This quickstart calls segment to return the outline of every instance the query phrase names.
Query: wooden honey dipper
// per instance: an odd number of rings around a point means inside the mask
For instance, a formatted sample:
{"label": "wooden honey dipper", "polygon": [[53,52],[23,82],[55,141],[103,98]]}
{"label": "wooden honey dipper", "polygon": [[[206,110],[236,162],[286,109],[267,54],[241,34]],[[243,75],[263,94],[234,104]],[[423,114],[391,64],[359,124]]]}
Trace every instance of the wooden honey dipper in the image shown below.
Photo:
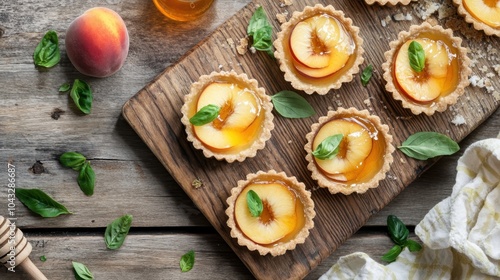
{"label": "wooden honey dipper", "polygon": [[[43,273],[36,267],[30,259],[29,256],[32,250],[32,246],[27,240],[20,229],[16,227],[11,227],[11,222],[0,215],[0,262],[8,268],[14,267],[12,260],[15,260],[15,267],[20,267],[34,279],[37,280],[47,280]],[[15,246],[15,255],[12,253],[11,246]],[[12,232],[12,229],[15,229],[15,236]],[[13,238],[16,242],[12,243]]]}

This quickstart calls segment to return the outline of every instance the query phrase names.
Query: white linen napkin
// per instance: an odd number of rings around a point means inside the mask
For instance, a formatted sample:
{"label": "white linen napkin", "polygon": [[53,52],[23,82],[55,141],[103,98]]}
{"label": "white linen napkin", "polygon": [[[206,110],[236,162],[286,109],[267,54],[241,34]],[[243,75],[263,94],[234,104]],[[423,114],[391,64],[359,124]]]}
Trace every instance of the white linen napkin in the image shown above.
{"label": "white linen napkin", "polygon": [[396,261],[385,266],[378,263],[362,252],[354,253],[343,257],[324,274],[318,279],[323,280],[340,279],[500,279],[500,139],[486,139],[472,144],[458,161],[456,181],[451,196],[445,199],[432,208],[420,223],[415,227],[415,234],[423,241],[422,251],[413,253],[406,249],[399,255]]}

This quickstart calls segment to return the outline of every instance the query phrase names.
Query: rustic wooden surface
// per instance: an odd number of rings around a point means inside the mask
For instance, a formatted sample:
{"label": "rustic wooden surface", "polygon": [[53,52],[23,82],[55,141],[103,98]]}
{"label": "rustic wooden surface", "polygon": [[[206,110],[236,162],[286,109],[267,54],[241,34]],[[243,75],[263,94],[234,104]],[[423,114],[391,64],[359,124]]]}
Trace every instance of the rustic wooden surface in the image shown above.
{"label": "rustic wooden surface", "polygon": [[[147,147],[121,116],[122,105],[171,64],[176,61],[227,19],[251,1],[245,0],[217,0],[215,7],[201,21],[181,24],[165,20],[150,1],[125,1],[115,0],[86,2],[74,1],[26,1],[14,0],[0,5],[0,159],[5,170],[0,172],[0,185],[5,189],[7,161],[16,165],[17,186],[42,189],[66,205],[75,214],[51,219],[43,219],[28,212],[19,202],[17,208],[18,224],[28,236],[34,247],[31,258],[50,279],[72,279],[71,260],[84,262],[99,279],[253,279],[252,275],[189,199]],[[386,207],[372,217],[360,231],[345,242],[339,249],[308,275],[306,279],[315,279],[327,270],[340,256],[357,251],[367,252],[376,258],[392,246],[385,233],[385,220],[388,214],[396,214],[409,225],[415,225],[433,205],[450,194],[454,179],[456,162],[465,147],[478,140],[497,136],[500,129],[500,114],[498,110],[461,143],[462,150],[455,155],[441,159]],[[64,33],[70,22],[85,10],[95,6],[107,6],[121,14],[127,24],[131,40],[130,52],[124,67],[116,75],[103,79],[86,78],[77,72],[66,57],[64,46]],[[95,195],[89,198],[82,194],[75,182],[75,173],[60,166],[56,159],[62,153],[69,150],[78,150],[92,160],[97,178]],[[57,30],[61,40],[62,59],[59,65],[46,71],[36,70],[32,62],[32,52],[43,34],[50,29]],[[77,113],[66,95],[58,94],[57,89],[61,84],[75,78],[83,78],[90,83],[95,93],[94,109],[90,116],[83,116]],[[134,215],[133,228],[123,247],[117,251],[106,251],[102,237],[106,223],[125,213]],[[191,272],[181,274],[178,265],[180,256],[191,248],[197,252],[195,267]],[[0,274],[1,279],[26,279],[21,271],[10,273],[2,267]],[[403,11],[402,7],[390,8],[380,8],[380,18]],[[0,192],[0,214],[6,216],[6,190]],[[40,174],[34,174],[32,167],[38,160],[45,170]],[[55,108],[65,111],[57,121],[50,117]],[[379,32],[391,38],[395,36],[374,25],[370,32]],[[483,75],[477,69],[483,65],[492,66],[487,60],[480,60],[473,73]],[[471,92],[490,98],[484,90],[475,88]],[[376,75],[372,86],[381,86],[380,75]],[[486,38],[487,42],[498,44],[498,38]],[[393,23],[404,29],[409,22]],[[38,259],[44,254],[48,260],[43,263]],[[467,108],[459,108],[462,115]],[[414,18],[413,23],[421,22],[418,18]]]}

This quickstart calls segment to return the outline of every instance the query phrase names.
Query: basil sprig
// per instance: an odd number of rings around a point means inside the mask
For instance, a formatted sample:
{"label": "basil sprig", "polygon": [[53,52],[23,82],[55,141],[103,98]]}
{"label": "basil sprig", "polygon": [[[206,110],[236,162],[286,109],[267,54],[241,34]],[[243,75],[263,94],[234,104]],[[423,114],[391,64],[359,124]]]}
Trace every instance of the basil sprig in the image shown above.
{"label": "basil sprig", "polygon": [[66,92],[71,89],[70,96],[79,110],[85,114],[90,114],[92,106],[93,99],[93,95],[92,90],[88,84],[84,80],[75,79],[72,86],[68,83],[64,83],[64,84],[60,86],[59,91],[62,92]]}
{"label": "basil sprig", "polygon": [[209,123],[216,119],[219,114],[220,110],[220,107],[216,105],[212,104],[208,104],[200,109],[196,114],[189,119],[190,123],[196,126],[201,126]]}
{"label": "basil sprig", "polygon": [[339,151],[340,145],[341,142],[343,138],[343,134],[335,134],[324,139],[317,147],[312,153],[313,156],[317,158],[322,160],[331,159],[337,155]]}
{"label": "basil sprig", "polygon": [[259,6],[255,11],[250,20],[247,30],[247,34],[253,38],[253,42],[252,46],[257,50],[264,51],[269,55],[274,58],[274,51],[272,43],[272,27],[268,20],[267,16],[262,6]]}
{"label": "basil sprig", "polygon": [[389,215],[387,218],[387,224],[390,238],[395,244],[387,253],[382,256],[382,260],[387,262],[391,262],[395,261],[397,257],[404,249],[406,246],[412,252],[420,251],[422,247],[418,242],[408,239],[409,233],[408,229],[400,219],[393,215]]}
{"label": "basil sprig", "polygon": [[121,247],[130,229],[132,221],[132,215],[127,214],[116,219],[110,223],[107,227],[104,235],[105,239],[106,247],[113,250]]}
{"label": "basil sprig", "polygon": [[59,160],[61,164],[65,167],[71,168],[77,171],[79,171],[85,163],[86,159],[82,154],[75,152],[65,152],[60,156]]}
{"label": "basil sprig", "polygon": [[56,217],[62,214],[72,214],[65,206],[60,203],[56,201],[40,189],[30,189],[16,188],[16,197],[29,209],[35,213],[41,216],[46,218],[51,217]]}
{"label": "basil sprig", "polygon": [[73,264],[74,274],[76,279],[79,280],[93,280],[94,278],[93,274],[91,272],[84,264],[77,262],[73,261],[72,264]]}
{"label": "basil sprig", "polygon": [[412,135],[405,140],[399,148],[404,154],[410,157],[420,160],[426,160],[438,156],[455,154],[453,153],[458,152],[460,148],[458,144],[447,136],[436,132],[419,132]]}
{"label": "basil sprig", "polygon": [[47,68],[53,67],[55,65],[60,61],[60,51],[58,43],[58,37],[56,32],[50,29],[44,36],[40,42],[35,49],[33,56],[35,65]]}
{"label": "basil sprig", "polygon": [[189,251],[181,257],[180,262],[180,268],[182,272],[187,272],[191,270],[193,268],[195,260],[195,254],[193,250],[191,250]]}
{"label": "basil sprig", "polygon": [[90,162],[86,161],[83,165],[81,169],[77,178],[78,186],[79,184],[80,188],[84,194],[88,196],[92,196],[94,191],[95,179],[95,173],[92,168],[90,164]]}
{"label": "basil sprig", "polygon": [[262,201],[256,192],[252,190],[247,191],[246,199],[248,208],[252,217],[258,217],[262,214],[263,210],[263,205]]}
{"label": "basil sprig", "polygon": [[367,67],[366,66],[362,72],[361,79],[362,85],[366,87],[372,76],[373,72],[373,65],[369,64]]}
{"label": "basil sprig", "polygon": [[423,71],[425,67],[425,53],[423,48],[421,44],[416,41],[412,41],[409,46],[408,49],[408,54],[410,65],[415,72],[419,73]]}
{"label": "basil sprig", "polygon": [[77,178],[77,182],[82,192],[88,196],[92,196],[94,191],[95,181],[95,173],[92,168],[90,164],[82,154],[75,152],[66,152],[61,155],[59,159],[60,163],[64,166],[72,169],[79,172],[79,174]]}
{"label": "basil sprig", "polygon": [[295,92],[291,91],[284,90],[277,93],[271,96],[271,100],[276,111],[282,116],[288,118],[306,118],[311,116],[316,113],[312,106],[301,96]]}

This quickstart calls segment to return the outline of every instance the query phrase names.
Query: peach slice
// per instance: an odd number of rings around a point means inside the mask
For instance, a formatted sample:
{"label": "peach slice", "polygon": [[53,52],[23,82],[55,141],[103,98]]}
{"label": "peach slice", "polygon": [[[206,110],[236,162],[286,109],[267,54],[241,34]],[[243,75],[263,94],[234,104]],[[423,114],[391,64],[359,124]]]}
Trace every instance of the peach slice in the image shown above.
{"label": "peach slice", "polygon": [[221,107],[218,117],[213,122],[200,126],[193,126],[194,132],[201,142],[211,147],[218,149],[227,149],[242,143],[245,141],[243,131],[251,125],[260,113],[261,108],[256,96],[253,92],[247,89],[241,89],[238,85],[226,83],[212,83],[203,90],[199,97],[197,105],[197,111],[205,106],[211,104]]}
{"label": "peach slice", "polygon": [[331,159],[322,160],[315,158],[318,167],[333,179],[341,181],[346,181],[353,178],[357,175],[358,169],[363,166],[363,162],[369,155],[372,149],[372,140],[369,131],[353,119],[334,119],[321,127],[314,139],[312,147],[314,151],[324,139],[332,135],[338,134],[342,134],[343,138],[341,142],[338,155]]}
{"label": "peach slice", "polygon": [[310,77],[316,78],[320,78],[328,76],[336,72],[345,66],[353,51],[352,44],[352,40],[339,25],[337,20],[327,15],[319,15],[310,18],[298,23],[293,30],[290,39],[290,46],[293,57],[292,61],[295,68],[301,73]]}
{"label": "peach slice", "polygon": [[408,41],[402,45],[398,52],[394,66],[396,79],[398,83],[404,91],[408,97],[418,102],[429,102],[439,97],[445,85],[450,60],[449,53],[445,44],[440,41],[436,41],[424,38],[414,40],[421,44],[424,50],[425,56],[425,66],[423,71],[419,73],[415,72],[410,65],[408,54],[408,47],[413,40]]}
{"label": "peach slice", "polygon": [[465,7],[471,14],[473,16],[488,25],[494,28],[500,28],[500,1],[494,0],[462,0]]}
{"label": "peach slice", "polygon": [[338,25],[334,19],[326,15],[322,15],[310,18],[297,24],[292,31],[290,39],[290,46],[293,54],[298,61],[308,67],[313,68],[323,68],[328,66],[330,61],[330,53],[337,43],[340,37],[340,30]]}
{"label": "peach slice", "polygon": [[[238,197],[235,203],[235,219],[239,227],[244,234],[253,241],[260,244],[270,244],[278,241],[294,230],[297,224],[296,209],[296,195],[287,186],[277,183],[269,183],[265,184],[250,184],[244,189]],[[262,213],[258,218],[251,215],[247,205],[246,196],[249,190],[255,191],[262,201],[264,208]]]}

